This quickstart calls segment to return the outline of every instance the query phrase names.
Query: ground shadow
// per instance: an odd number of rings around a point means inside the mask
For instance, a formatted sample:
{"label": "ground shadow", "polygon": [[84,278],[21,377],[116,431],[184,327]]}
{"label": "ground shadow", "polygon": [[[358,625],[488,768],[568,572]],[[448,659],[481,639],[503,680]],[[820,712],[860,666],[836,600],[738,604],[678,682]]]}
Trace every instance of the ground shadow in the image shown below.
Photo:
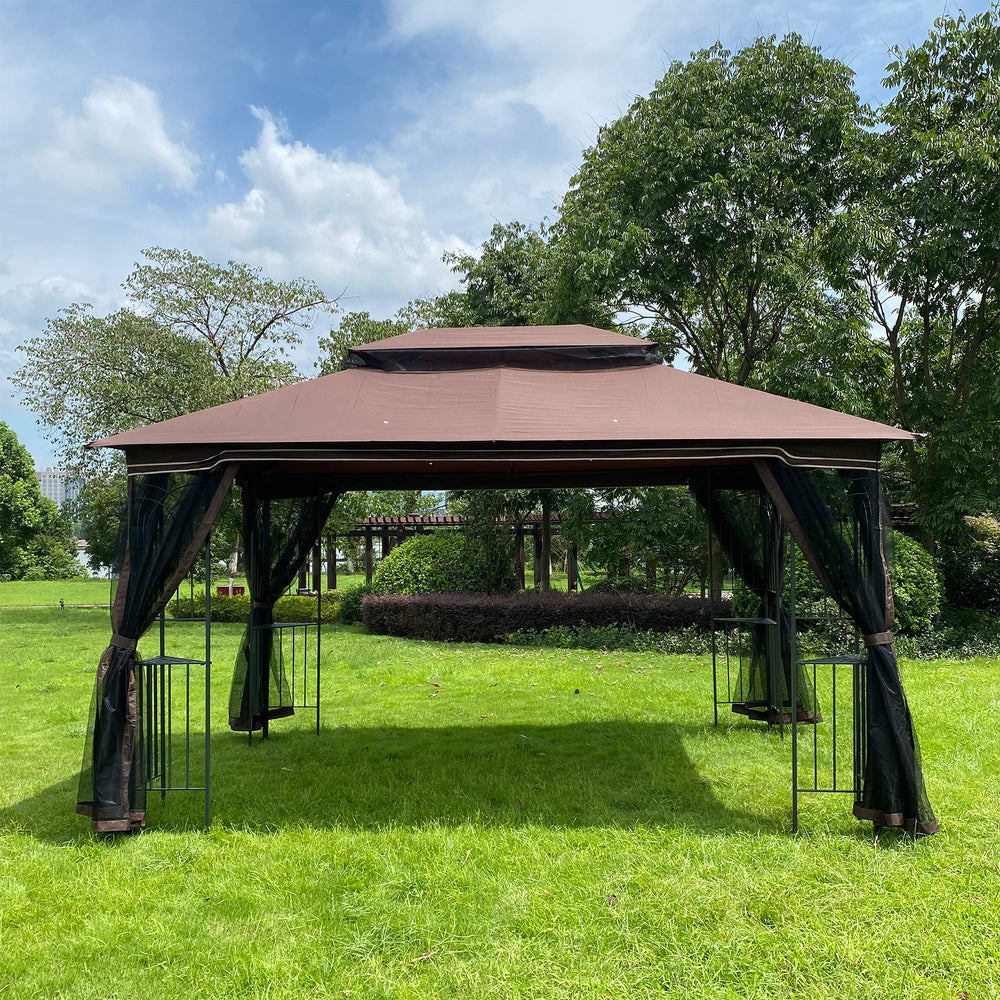
{"label": "ground shadow", "polygon": [[[787,828],[787,816],[754,802],[754,788],[745,788],[745,809],[724,804],[713,791],[711,774],[699,773],[684,748],[684,740],[706,734],[702,727],[611,720],[555,725],[480,725],[414,728],[397,726],[323,729],[319,734],[302,728],[273,728],[271,738],[248,746],[245,737],[227,732],[212,736],[213,823],[249,829],[270,829],[290,823],[321,827],[377,828],[389,825],[458,824],[504,827],[527,825],[574,827],[651,825],[721,832],[727,830],[779,831]],[[82,818],[71,816],[77,791],[76,781],[64,780],[0,811],[0,825],[46,839],[64,840],[81,834]],[[149,824],[157,829],[193,829],[203,823],[203,796],[199,793],[169,793],[164,804],[156,792],[149,794]]]}

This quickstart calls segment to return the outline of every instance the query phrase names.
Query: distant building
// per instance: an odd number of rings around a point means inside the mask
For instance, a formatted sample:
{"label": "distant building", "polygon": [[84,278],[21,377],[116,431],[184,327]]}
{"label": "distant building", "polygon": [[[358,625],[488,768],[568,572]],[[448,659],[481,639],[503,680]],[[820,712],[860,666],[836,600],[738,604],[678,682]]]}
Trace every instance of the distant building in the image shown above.
{"label": "distant building", "polygon": [[42,495],[62,507],[69,501],[75,500],[79,493],[80,485],[79,480],[73,478],[64,470],[47,468],[43,471],[35,469]]}

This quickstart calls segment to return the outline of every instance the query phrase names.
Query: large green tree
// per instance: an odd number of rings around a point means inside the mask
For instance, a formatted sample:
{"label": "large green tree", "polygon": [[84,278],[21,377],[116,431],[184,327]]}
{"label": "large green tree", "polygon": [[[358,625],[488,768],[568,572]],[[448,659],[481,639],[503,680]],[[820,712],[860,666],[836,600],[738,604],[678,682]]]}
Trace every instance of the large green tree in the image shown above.
{"label": "large green tree", "polygon": [[927,545],[936,533],[949,533],[965,514],[977,514],[996,501],[1000,463],[1000,399],[996,378],[1000,361],[1000,23],[996,4],[970,19],[963,14],[939,18],[923,43],[893,50],[885,84],[895,94],[873,115],[873,127],[864,150],[858,199],[859,273],[891,362],[891,418],[907,429],[930,434],[905,453]]}
{"label": "large green tree", "polygon": [[[231,261],[223,267],[185,250],[150,248],[123,284],[130,304],[107,316],[96,316],[87,304],[72,304],[47,322],[45,330],[19,347],[26,360],[12,379],[61,454],[61,465],[97,482],[82,493],[79,517],[92,528],[111,524],[110,512],[124,504],[124,471],[120,456],[81,449],[90,440],[281,386],[300,378],[291,355],[315,315],[336,306],[314,283],[305,280],[275,281],[247,264]],[[230,507],[219,524],[230,539],[230,571],[235,571],[239,521]],[[114,541],[102,535],[94,544],[104,553]]]}
{"label": "large green tree", "polygon": [[313,284],[304,280],[278,283],[243,262],[216,265],[188,251],[149,248],[123,285],[129,297],[129,306],[101,318],[87,304],[72,304],[47,322],[45,330],[19,347],[26,360],[12,378],[52,441],[61,449],[63,465],[77,468],[85,458],[80,449],[89,440],[267,390],[293,381],[299,376],[289,355],[315,312],[335,305]]}
{"label": "large green tree", "polygon": [[27,451],[7,424],[0,422],[0,536],[0,575],[19,580],[29,573],[46,579],[76,575],[79,568],[75,560],[75,543],[71,536],[70,521],[60,513],[52,501],[42,496],[33,461]]}
{"label": "large green tree", "polygon": [[846,287],[841,216],[850,182],[861,112],[850,69],[791,34],[781,40],[761,38],[734,55],[718,45],[694,53],[687,62],[674,62],[649,96],[636,100],[623,116],[600,130],[563,202],[560,226],[561,242],[574,279],[607,303],[649,327],[669,359],[681,354],[697,372],[745,385],[778,343],[824,321],[830,312],[845,305],[832,289]]}

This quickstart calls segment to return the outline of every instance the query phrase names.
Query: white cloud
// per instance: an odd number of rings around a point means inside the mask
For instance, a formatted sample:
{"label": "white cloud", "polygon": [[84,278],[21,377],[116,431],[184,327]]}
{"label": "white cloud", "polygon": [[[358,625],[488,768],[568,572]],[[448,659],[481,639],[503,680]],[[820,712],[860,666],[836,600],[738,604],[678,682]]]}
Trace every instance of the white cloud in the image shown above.
{"label": "white cloud", "polygon": [[145,177],[179,191],[190,191],[197,181],[199,157],[182,142],[170,137],[157,94],[142,84],[123,76],[97,80],[82,101],[82,114],[78,116],[57,112],[53,140],[37,157],[38,164],[49,179],[69,189],[112,189],[119,183]]}
{"label": "white cloud", "polygon": [[278,278],[306,274],[334,294],[346,288],[348,296],[361,295],[360,308],[368,308],[371,300],[386,304],[452,287],[454,281],[440,257],[445,250],[468,248],[457,236],[428,232],[421,208],[404,199],[397,179],[383,174],[371,165],[321,153],[309,145],[293,140],[268,111],[253,109],[261,124],[257,142],[239,158],[251,187],[240,201],[220,205],[209,214],[209,239],[227,253],[256,263]]}
{"label": "white cloud", "polygon": [[646,0],[509,0],[469,4],[461,0],[392,0],[393,30],[401,40],[448,31],[466,34],[497,58],[489,73],[503,84],[477,95],[476,100],[514,107],[521,105],[531,108],[547,123],[579,143],[591,140],[595,124],[615,115],[636,93],[637,83],[643,93],[660,74],[666,60],[660,47],[666,30],[673,35],[693,18],[691,7]]}

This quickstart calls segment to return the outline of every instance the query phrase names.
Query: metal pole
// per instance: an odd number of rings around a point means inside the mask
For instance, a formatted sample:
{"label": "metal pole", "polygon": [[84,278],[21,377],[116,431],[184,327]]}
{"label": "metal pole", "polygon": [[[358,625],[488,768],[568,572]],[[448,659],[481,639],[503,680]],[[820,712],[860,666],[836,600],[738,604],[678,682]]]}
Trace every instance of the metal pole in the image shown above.
{"label": "metal pole", "polygon": [[210,550],[211,532],[208,533],[205,546],[205,568],[206,588],[205,611],[205,827],[209,828],[211,820],[211,586],[211,555]]}
{"label": "metal pole", "polygon": [[717,728],[719,722],[718,713],[717,643],[715,594],[714,581],[714,560],[712,556],[713,535],[712,522],[712,503],[711,474],[710,469],[707,475],[707,536],[708,574],[710,609],[710,623],[712,647],[712,667],[713,687],[714,723]]}
{"label": "metal pole", "polygon": [[321,596],[320,592],[317,592],[317,627],[316,650],[316,731],[318,736],[320,729],[320,687],[321,665],[321,644],[322,624],[321,615],[322,611]]}
{"label": "metal pole", "polygon": [[[797,712],[797,678],[799,663],[799,655],[796,616],[796,549],[794,540],[789,537],[790,557],[790,581],[789,604],[791,657],[790,696],[793,712]],[[791,740],[792,746],[792,834],[798,833],[798,730],[797,719],[793,716]]]}

